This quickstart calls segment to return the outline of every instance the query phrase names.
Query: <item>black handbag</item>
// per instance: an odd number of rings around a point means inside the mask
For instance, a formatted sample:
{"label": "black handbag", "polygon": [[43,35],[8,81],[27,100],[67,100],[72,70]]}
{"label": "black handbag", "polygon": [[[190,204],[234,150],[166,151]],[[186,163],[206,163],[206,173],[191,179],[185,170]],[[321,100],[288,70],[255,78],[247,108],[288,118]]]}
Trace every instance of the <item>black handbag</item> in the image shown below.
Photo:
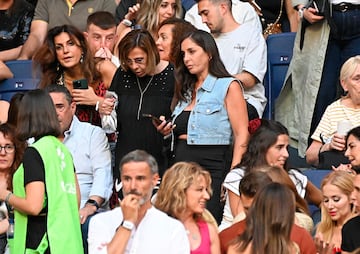
{"label": "black handbag", "polygon": [[348,159],[344,154],[344,152],[336,151],[337,150],[333,150],[329,151],[326,151],[319,153],[319,163],[317,167],[317,168],[322,169],[332,169],[332,166],[337,167],[341,164],[348,164],[350,163]]}

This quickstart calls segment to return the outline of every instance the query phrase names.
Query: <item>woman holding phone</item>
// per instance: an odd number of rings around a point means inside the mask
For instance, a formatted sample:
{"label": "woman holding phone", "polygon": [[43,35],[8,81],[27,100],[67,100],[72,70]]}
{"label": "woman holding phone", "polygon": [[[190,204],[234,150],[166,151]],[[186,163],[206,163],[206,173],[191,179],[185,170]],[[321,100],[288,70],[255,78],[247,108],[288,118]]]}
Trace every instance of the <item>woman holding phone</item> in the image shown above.
{"label": "woman holding phone", "polygon": [[101,105],[104,99],[105,93],[107,88],[101,78],[101,75],[96,68],[95,62],[91,53],[88,49],[86,40],[83,34],[77,28],[70,25],[61,25],[53,28],[49,30],[47,36],[43,45],[35,55],[34,60],[36,64],[40,65],[42,72],[42,78],[39,86],[43,88],[51,84],[56,84],[65,86],[71,93],[77,105],[76,115],[80,121],[88,122],[101,127],[101,121],[99,113],[111,113],[112,107],[106,108]]}
{"label": "woman holding phone", "polygon": [[239,81],[232,77],[226,70],[220,58],[216,44],[211,34],[198,30],[191,33],[181,41],[181,53],[176,61],[177,65],[176,74],[175,107],[172,116],[172,124],[164,122],[156,128],[165,135],[172,133],[172,147],[174,151],[174,161],[195,161],[210,172],[212,180],[213,195],[207,204],[208,209],[220,224],[223,210],[220,200],[221,186],[227,171],[241,161],[242,155],[246,149],[248,137],[248,121],[246,105],[243,95],[243,89]]}
{"label": "woman holding phone", "polygon": [[146,30],[133,30],[126,35],[121,41],[118,48],[120,61],[121,65],[116,72],[109,90],[115,91],[118,96],[119,102],[117,109],[117,121],[118,141],[116,145],[116,160],[115,167],[118,168],[117,166],[122,157],[129,152],[137,149],[141,149],[146,151],[155,157],[159,165],[160,176],[165,168],[165,159],[163,155],[164,140],[162,135],[154,128],[152,119],[164,114],[167,119],[171,116],[170,106],[174,91],[174,69],[173,65],[166,61],[160,60],[159,54],[154,41],[150,33]]}

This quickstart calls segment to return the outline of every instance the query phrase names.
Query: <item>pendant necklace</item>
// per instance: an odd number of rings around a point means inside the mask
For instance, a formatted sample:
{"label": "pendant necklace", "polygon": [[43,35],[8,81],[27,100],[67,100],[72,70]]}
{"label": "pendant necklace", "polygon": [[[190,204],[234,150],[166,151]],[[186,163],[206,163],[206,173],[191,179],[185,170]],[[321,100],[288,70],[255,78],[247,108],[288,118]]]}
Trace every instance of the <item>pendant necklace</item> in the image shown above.
{"label": "pendant necklace", "polygon": [[186,229],[186,232],[189,237],[193,240],[195,241],[199,239],[198,238],[197,234],[194,234],[189,231],[191,230]]}
{"label": "pendant necklace", "polygon": [[151,76],[150,80],[149,81],[143,90],[141,87],[141,85],[139,80],[137,76],[136,77],[137,83],[140,93],[139,105],[137,115],[137,120],[140,120],[140,114],[142,106],[143,98],[145,92],[146,92],[150,85],[152,81],[154,76]]}

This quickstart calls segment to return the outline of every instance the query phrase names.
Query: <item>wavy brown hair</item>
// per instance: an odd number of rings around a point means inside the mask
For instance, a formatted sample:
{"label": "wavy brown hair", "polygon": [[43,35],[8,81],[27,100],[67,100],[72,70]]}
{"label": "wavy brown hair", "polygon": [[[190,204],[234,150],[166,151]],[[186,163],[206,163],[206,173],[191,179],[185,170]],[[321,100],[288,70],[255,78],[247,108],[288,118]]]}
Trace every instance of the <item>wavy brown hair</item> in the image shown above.
{"label": "wavy brown hair", "polygon": [[259,128],[251,135],[246,151],[243,156],[240,164],[235,167],[241,167],[245,168],[245,171],[249,171],[253,168],[268,165],[266,159],[266,155],[269,148],[277,142],[278,136],[283,135],[289,135],[287,128],[280,123],[276,121],[271,120],[261,119],[261,124]]}
{"label": "wavy brown hair", "polygon": [[95,61],[93,56],[90,50],[88,49],[87,42],[82,32],[75,27],[70,25],[64,25],[60,26],[57,26],[49,30],[47,34],[46,38],[43,44],[35,54],[33,59],[35,63],[35,67],[39,65],[42,71],[42,78],[40,82],[40,88],[44,88],[51,84],[55,84],[62,74],[64,69],[60,64],[56,56],[56,51],[54,41],[55,37],[62,33],[67,33],[71,39],[77,46],[81,48],[83,55],[84,60],[81,66],[84,77],[85,77],[90,85],[95,89],[97,88],[97,81],[101,80],[101,75],[97,69]]}
{"label": "wavy brown hair", "polygon": [[25,148],[27,147],[26,142],[22,142],[16,137],[15,132],[15,128],[11,124],[5,123],[4,124],[0,124],[0,131],[4,136],[4,137],[8,139],[12,142],[15,147],[15,151],[14,160],[11,165],[8,172],[7,173],[7,186],[8,190],[12,191],[13,190],[12,179],[13,175],[20,164],[21,164]]}
{"label": "wavy brown hair", "polygon": [[178,59],[181,53],[180,42],[192,32],[197,30],[192,24],[188,22],[183,19],[173,17],[175,18],[170,18],[166,20],[165,20],[160,24],[159,29],[163,26],[168,25],[170,25],[172,34],[171,49],[169,56],[169,61],[174,64],[175,64],[177,57]]}

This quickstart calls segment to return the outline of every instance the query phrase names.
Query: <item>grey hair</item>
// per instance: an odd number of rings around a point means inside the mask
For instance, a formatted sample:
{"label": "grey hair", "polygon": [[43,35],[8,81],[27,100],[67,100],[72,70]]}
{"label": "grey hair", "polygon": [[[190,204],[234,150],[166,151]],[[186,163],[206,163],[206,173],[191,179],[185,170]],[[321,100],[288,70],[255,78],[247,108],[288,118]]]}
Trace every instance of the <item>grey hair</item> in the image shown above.
{"label": "grey hair", "polygon": [[135,150],[131,152],[130,152],[123,157],[120,162],[119,166],[120,172],[121,172],[123,165],[130,162],[146,162],[149,166],[153,175],[158,173],[158,165],[155,158],[151,155],[145,151],[141,150]]}

